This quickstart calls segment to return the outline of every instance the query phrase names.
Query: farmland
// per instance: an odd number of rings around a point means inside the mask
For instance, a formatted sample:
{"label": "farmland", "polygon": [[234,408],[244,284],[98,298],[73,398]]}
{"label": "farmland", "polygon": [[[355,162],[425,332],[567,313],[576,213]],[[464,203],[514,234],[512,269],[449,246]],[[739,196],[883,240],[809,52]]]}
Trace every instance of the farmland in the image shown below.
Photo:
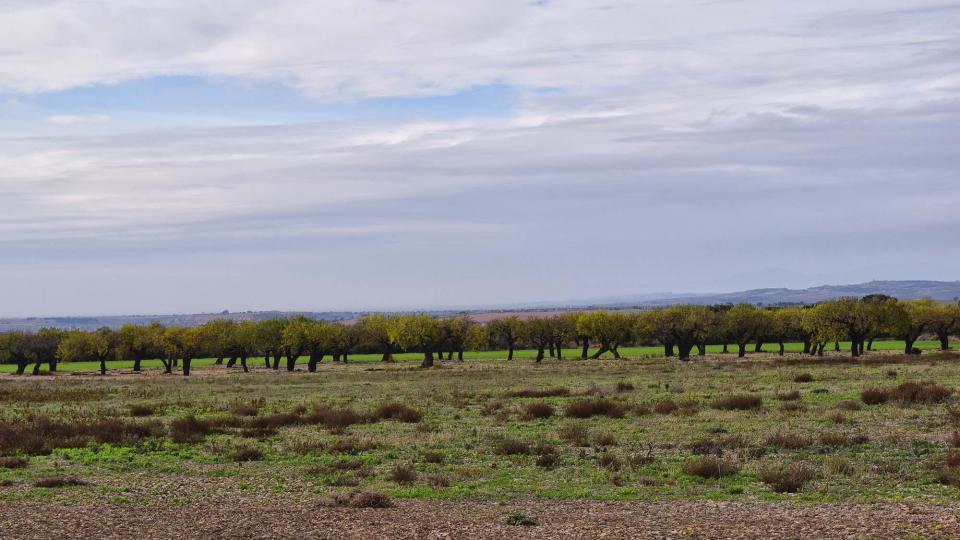
{"label": "farmland", "polygon": [[136,375],[114,362],[109,376],[83,375],[84,363],[64,363],[57,375],[31,377],[0,376],[0,455],[0,496],[6,505],[27,508],[113,508],[130,515],[210,507],[213,512],[242,503],[327,508],[356,489],[381,495],[395,507],[415,513],[426,503],[458,506],[467,502],[505,505],[481,511],[492,527],[502,527],[512,511],[542,521],[566,504],[694,504],[709,512],[721,505],[759,505],[776,513],[786,503],[833,509],[833,505],[918,505],[917,513],[960,502],[960,412],[952,407],[960,380],[960,357],[947,351],[906,356],[893,351],[901,344],[877,341],[875,351],[858,358],[830,351],[820,358],[797,354],[709,354],[686,363],[656,355],[656,349],[621,349],[624,359],[530,361],[533,351],[518,353],[510,363],[499,353],[470,353],[465,359],[422,370],[419,355],[397,355],[393,363],[372,362],[380,356],[355,355],[348,364],[321,362],[316,373],[273,371],[252,359],[250,374],[197,360],[193,378],[168,375],[148,364]]}

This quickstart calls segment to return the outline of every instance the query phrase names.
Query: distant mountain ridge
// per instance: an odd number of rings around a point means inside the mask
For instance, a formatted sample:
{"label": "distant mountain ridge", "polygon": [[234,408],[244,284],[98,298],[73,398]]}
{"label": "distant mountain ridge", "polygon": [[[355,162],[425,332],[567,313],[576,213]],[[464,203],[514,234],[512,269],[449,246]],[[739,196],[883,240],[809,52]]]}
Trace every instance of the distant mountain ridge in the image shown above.
{"label": "distant mountain ridge", "polygon": [[[901,281],[877,281],[848,285],[825,285],[803,289],[767,288],[716,294],[686,294],[660,293],[653,295],[625,295],[621,297],[563,302],[535,302],[498,307],[427,310],[438,315],[468,313],[480,320],[487,320],[506,313],[521,312],[528,316],[537,312],[546,312],[606,308],[613,309],[648,308],[682,304],[702,304],[749,303],[757,305],[783,305],[812,304],[830,299],[853,296],[860,297],[871,294],[886,294],[903,300],[929,298],[945,302],[957,302],[960,298],[960,281],[905,280]],[[274,318],[301,315],[324,320],[353,320],[364,313],[359,311],[334,311],[304,312],[261,311],[255,312],[158,315],[125,315],[119,316],[0,318],[0,333],[15,330],[34,331],[43,327],[53,327],[90,330],[104,326],[117,328],[125,324],[148,324],[158,322],[165,325],[196,326],[218,318],[259,321]]]}

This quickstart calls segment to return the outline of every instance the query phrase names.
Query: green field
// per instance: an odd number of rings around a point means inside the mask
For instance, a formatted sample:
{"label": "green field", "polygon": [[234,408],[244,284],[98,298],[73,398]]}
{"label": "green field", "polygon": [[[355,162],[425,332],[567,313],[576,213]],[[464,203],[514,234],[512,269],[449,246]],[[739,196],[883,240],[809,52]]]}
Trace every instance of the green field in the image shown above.
{"label": "green field", "polygon": [[[907,381],[935,381],[950,390],[960,387],[960,356],[932,352],[916,358],[876,351],[857,361],[833,352],[821,359],[792,355],[712,356],[688,363],[659,358],[532,363],[479,360],[420,370],[413,362],[322,364],[317,374],[274,372],[253,361],[249,375],[218,367],[199,367],[192,378],[163,376],[155,371],[138,376],[0,377],[0,454],[24,458],[15,468],[0,468],[0,499],[9,502],[70,502],[130,504],[193,504],[215,497],[282,494],[307,501],[357,486],[379,491],[395,498],[444,499],[732,500],[885,501],[960,502],[960,490],[937,479],[960,471],[944,467],[960,419],[946,412],[954,397],[928,404],[891,400],[868,406],[859,396],[865,388],[891,389]],[[64,425],[92,425],[105,419],[121,419],[125,430],[140,425],[145,433],[119,437],[116,431],[49,443],[46,449],[25,449],[17,433],[43,438],[55,432],[37,414]],[[352,411],[362,418],[386,403],[403,403],[422,414],[420,421],[370,420],[341,426],[311,419],[311,411]],[[762,479],[762,470],[802,462],[810,476],[796,493],[779,493]],[[194,441],[176,442],[173,422],[190,415],[215,427]],[[620,412],[578,419],[564,415],[568,406],[603,398]],[[720,478],[702,478],[690,472],[689,465],[709,454],[731,466]],[[726,411],[713,405],[716,399],[746,394],[760,399],[759,408]],[[82,480],[84,485],[52,489],[33,486],[41,478],[64,475]],[[514,392],[525,388],[557,390],[544,397],[524,397]],[[525,414],[531,403],[553,412],[542,419]],[[144,405],[152,414],[134,419],[131,406]],[[794,382],[799,374],[810,374],[812,382]]]}
{"label": "green field", "polygon": [[[663,356],[663,347],[620,347],[620,352],[625,358],[654,358]],[[59,364],[58,371],[77,372],[96,371],[100,368],[98,362],[65,362]],[[468,351],[464,353],[465,360],[493,360],[506,358],[507,350],[499,351]],[[875,341],[873,348],[877,351],[902,351],[904,346],[902,341]],[[381,360],[381,354],[354,354],[349,356],[349,362],[377,362]],[[107,369],[132,370],[133,360],[109,361]],[[422,353],[398,353],[393,356],[397,362],[422,360]],[[514,358],[520,360],[534,360],[537,350],[523,349],[514,351]],[[934,351],[940,348],[939,341],[917,341],[914,346],[925,351]],[[140,367],[144,369],[162,369],[160,360],[145,360]],[[580,349],[563,349],[563,359],[577,359],[581,353]],[[787,352],[798,353],[802,351],[802,343],[788,343],[784,345]],[[199,359],[193,361],[193,366],[200,367],[214,365],[215,359]],[[0,364],[0,373],[14,373],[17,367],[12,364]],[[776,353],[779,349],[777,344],[766,343],[763,347],[763,352]],[[707,349],[709,354],[721,354],[723,347],[719,345],[709,345]],[[263,357],[248,359],[248,366],[255,367],[263,365]],[[728,356],[736,357],[736,346],[730,346]],[[841,342],[841,350],[849,352],[849,342]],[[306,358],[301,358],[299,365],[303,370]],[[329,355],[323,362],[331,362]],[[747,349],[753,353],[753,344]],[[33,367],[28,367],[28,375]],[[597,349],[590,349],[591,353]],[[280,363],[285,366],[285,361]]]}

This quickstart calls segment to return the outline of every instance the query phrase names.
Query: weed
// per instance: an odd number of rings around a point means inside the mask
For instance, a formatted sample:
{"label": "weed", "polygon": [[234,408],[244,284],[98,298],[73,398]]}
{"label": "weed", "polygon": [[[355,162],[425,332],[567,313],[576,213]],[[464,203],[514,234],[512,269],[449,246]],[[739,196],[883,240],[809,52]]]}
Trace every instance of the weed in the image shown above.
{"label": "weed", "polygon": [[760,408],[762,405],[762,401],[761,397],[753,394],[738,394],[715,399],[711,404],[712,408],[724,410],[748,410]]}

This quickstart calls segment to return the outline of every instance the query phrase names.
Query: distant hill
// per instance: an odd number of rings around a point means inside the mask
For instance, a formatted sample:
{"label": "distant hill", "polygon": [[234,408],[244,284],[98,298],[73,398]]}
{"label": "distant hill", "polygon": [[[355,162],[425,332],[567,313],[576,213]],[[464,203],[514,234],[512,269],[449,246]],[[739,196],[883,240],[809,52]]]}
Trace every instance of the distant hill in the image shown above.
{"label": "distant hill", "polygon": [[[475,320],[486,321],[509,315],[516,315],[526,318],[542,313],[555,313],[580,309],[639,309],[682,304],[700,304],[749,303],[757,305],[785,305],[812,304],[830,299],[853,296],[860,297],[871,294],[885,294],[901,299],[930,298],[946,302],[957,302],[960,298],[960,281],[917,281],[879,281],[850,285],[825,285],[803,289],[771,288],[714,294],[680,294],[668,293],[561,302],[540,302],[479,309],[437,310],[430,312],[437,315],[470,314]],[[145,324],[156,322],[169,326],[197,326],[218,318],[259,321],[273,318],[303,315],[316,319],[350,321],[360,316],[363,312],[301,312],[261,311],[261,312],[106,316],[98,317],[0,318],[0,333],[15,330],[34,331],[43,327],[51,327],[89,330],[105,326],[116,328],[128,323]]]}

